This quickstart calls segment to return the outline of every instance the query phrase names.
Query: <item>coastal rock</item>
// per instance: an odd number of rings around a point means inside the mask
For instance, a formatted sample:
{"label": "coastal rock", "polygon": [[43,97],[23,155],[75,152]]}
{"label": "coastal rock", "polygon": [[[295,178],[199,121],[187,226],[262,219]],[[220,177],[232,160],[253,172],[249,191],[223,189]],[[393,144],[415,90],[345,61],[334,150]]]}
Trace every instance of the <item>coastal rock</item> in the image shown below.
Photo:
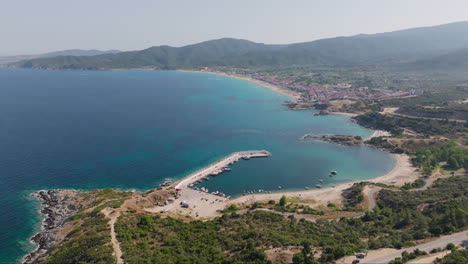
{"label": "coastal rock", "polygon": [[313,105],[309,103],[307,103],[301,102],[303,103],[296,102],[292,102],[290,101],[285,104],[289,110],[303,110],[312,109],[313,107]]}
{"label": "coastal rock", "polygon": [[329,112],[326,110],[321,110],[317,113],[313,115],[316,116],[329,115]]}
{"label": "coastal rock", "polygon": [[302,139],[318,139],[326,142],[330,142],[346,146],[358,146],[364,144],[364,142],[361,137],[357,136],[339,135],[321,135],[307,134],[302,137]]}
{"label": "coastal rock", "polygon": [[42,223],[41,230],[29,240],[37,245],[37,248],[24,257],[22,261],[25,264],[34,264],[43,261],[47,256],[47,254],[52,246],[58,242],[63,241],[64,237],[60,235],[60,228],[66,223],[70,216],[77,212],[81,208],[80,204],[81,200],[79,195],[80,191],[66,190],[43,190],[32,193],[31,195],[39,200],[43,208],[39,212],[45,217]]}

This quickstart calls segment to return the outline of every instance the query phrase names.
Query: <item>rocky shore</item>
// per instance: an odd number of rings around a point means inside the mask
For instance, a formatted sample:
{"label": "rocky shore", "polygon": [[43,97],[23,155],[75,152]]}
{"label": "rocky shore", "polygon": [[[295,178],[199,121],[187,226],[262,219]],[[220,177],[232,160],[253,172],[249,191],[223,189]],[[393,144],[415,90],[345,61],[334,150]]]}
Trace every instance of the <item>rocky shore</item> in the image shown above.
{"label": "rocky shore", "polygon": [[69,217],[80,209],[80,205],[81,199],[78,191],[70,190],[42,190],[30,194],[41,202],[42,208],[40,212],[45,218],[42,223],[41,230],[29,240],[37,245],[37,248],[24,257],[21,261],[25,264],[31,264],[38,263],[46,258],[52,246],[63,241],[65,236],[62,231]]}
{"label": "rocky shore", "polygon": [[349,146],[355,146],[362,145],[365,143],[363,139],[362,138],[358,136],[338,135],[324,135],[306,134],[300,139],[316,139],[321,140],[327,142],[335,143],[340,145]]}
{"label": "rocky shore", "polygon": [[285,103],[285,106],[290,110],[305,110],[312,109],[314,108],[312,104],[308,103],[293,101],[289,101]]}

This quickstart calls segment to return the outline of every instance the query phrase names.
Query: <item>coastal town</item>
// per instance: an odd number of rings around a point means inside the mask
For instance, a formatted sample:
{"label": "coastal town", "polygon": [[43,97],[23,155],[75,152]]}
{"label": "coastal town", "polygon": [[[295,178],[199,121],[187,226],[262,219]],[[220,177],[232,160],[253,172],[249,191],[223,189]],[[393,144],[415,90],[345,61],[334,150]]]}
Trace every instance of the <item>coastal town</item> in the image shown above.
{"label": "coastal town", "polygon": [[298,80],[295,78],[282,75],[280,70],[278,74],[272,73],[260,73],[253,71],[235,69],[215,68],[204,67],[197,72],[202,72],[211,73],[244,78],[249,80],[253,80],[265,85],[270,85],[286,91],[291,91],[299,94],[293,102],[302,103],[326,104],[334,100],[375,100],[417,96],[423,94],[424,90],[419,88],[399,89],[390,89],[387,87],[373,87],[353,85],[351,81],[337,81],[329,83],[313,83],[310,79],[304,80]]}
{"label": "coastal town", "polygon": [[424,91],[415,89],[407,91],[403,91],[379,90],[375,93],[370,93],[368,87],[354,87],[348,83],[341,83],[328,85],[308,84],[301,82],[294,82],[293,80],[286,78],[281,78],[257,75],[253,75],[251,78],[270,84],[300,92],[303,96],[297,102],[307,102],[326,103],[333,100],[354,99],[377,99],[394,98],[399,97],[420,95]]}

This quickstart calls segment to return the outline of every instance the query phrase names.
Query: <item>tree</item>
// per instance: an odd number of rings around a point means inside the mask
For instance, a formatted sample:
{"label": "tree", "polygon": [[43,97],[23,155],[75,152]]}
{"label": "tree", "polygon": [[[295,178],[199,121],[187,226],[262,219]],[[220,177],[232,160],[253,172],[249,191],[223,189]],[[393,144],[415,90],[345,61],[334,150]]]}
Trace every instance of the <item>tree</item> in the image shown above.
{"label": "tree", "polygon": [[423,167],[423,174],[428,176],[432,174],[433,168],[430,166],[427,165]]}
{"label": "tree", "polygon": [[293,257],[293,264],[318,264],[319,262],[314,259],[313,252],[310,246],[310,243],[306,241],[305,240],[302,244],[303,248],[300,253],[295,254]]}
{"label": "tree", "polygon": [[455,249],[455,245],[452,243],[448,243],[446,247],[447,250],[451,250]]}
{"label": "tree", "polygon": [[448,161],[448,165],[449,164],[451,168],[455,169],[459,169],[460,167],[460,166],[455,156],[451,156]]}
{"label": "tree", "polygon": [[284,195],[280,198],[279,205],[283,207],[284,206],[286,205],[287,201],[286,195],[285,197]]}

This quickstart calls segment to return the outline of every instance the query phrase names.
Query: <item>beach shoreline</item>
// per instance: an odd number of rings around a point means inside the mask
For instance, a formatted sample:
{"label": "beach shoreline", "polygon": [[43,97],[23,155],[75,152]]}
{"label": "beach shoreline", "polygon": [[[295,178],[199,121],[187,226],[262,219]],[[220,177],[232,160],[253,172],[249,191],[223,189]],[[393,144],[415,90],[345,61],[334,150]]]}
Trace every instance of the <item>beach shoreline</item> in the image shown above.
{"label": "beach shoreline", "polygon": [[288,96],[291,100],[293,102],[297,102],[297,101],[301,96],[302,95],[298,92],[292,91],[293,90],[288,90],[279,86],[275,85],[259,80],[249,77],[236,74],[230,74],[222,72],[207,71],[187,70],[176,70],[180,72],[199,73],[203,73],[217,75],[221,76],[234,78],[243,80],[258,84],[269,89],[281,94],[284,95]]}
{"label": "beach shoreline", "polygon": [[395,161],[394,168],[390,171],[383,175],[372,179],[352,181],[338,184],[334,187],[327,187],[313,190],[295,191],[286,191],[274,192],[267,194],[254,194],[242,196],[229,200],[230,203],[243,205],[255,202],[263,202],[271,200],[279,200],[283,195],[287,197],[296,197],[305,200],[314,201],[319,205],[325,205],[329,202],[335,203],[339,203],[342,199],[341,195],[342,191],[350,187],[354,184],[360,182],[364,182],[381,183],[390,185],[401,186],[408,182],[412,182],[420,177],[420,176],[415,167],[411,164],[410,157],[404,154],[392,154]]}
{"label": "beach shoreline", "polygon": [[[392,154],[395,163],[393,169],[381,176],[375,178],[363,180],[357,180],[340,183],[333,187],[328,187],[316,189],[296,191],[297,190],[285,190],[251,194],[247,194],[229,199],[216,196],[209,193],[198,191],[188,187],[187,184],[183,184],[184,190],[179,200],[189,204],[188,208],[180,208],[176,202],[162,207],[153,207],[145,208],[145,211],[152,213],[164,212],[171,216],[184,215],[200,219],[208,220],[221,215],[220,210],[228,207],[232,204],[236,204],[239,207],[244,208],[249,206],[256,202],[267,202],[271,200],[277,201],[283,196],[290,198],[296,198],[314,207],[325,206],[329,203],[333,203],[338,205],[342,204],[343,199],[342,194],[344,190],[351,187],[356,183],[363,182],[380,183],[388,185],[402,186],[406,183],[413,182],[421,176],[415,167],[411,164],[410,157],[404,154]],[[174,186],[180,186],[181,183],[188,180],[192,176],[189,175],[174,183]],[[215,164],[210,164],[204,168],[209,168]]]}
{"label": "beach shoreline", "polygon": [[[351,181],[338,184],[334,187],[327,187],[318,189],[299,191],[290,191],[286,190],[277,192],[265,193],[251,194],[230,199],[227,199],[205,193],[190,191],[189,195],[195,195],[194,200],[197,207],[196,211],[191,208],[185,212],[181,212],[177,204],[173,204],[173,213],[178,214],[186,214],[199,216],[208,219],[222,215],[217,210],[225,208],[231,204],[246,204],[259,201],[278,200],[284,195],[290,197],[299,197],[302,199],[314,200],[319,204],[324,204],[342,199],[341,195],[343,190],[350,187],[355,183],[365,181],[400,186],[407,182],[411,182],[417,179],[420,175],[412,165],[409,156],[402,154],[392,154],[395,161],[393,169],[384,175],[372,179]],[[72,213],[63,209],[66,204],[65,202],[56,208],[54,199],[52,207],[48,202],[48,198],[43,194],[46,198],[35,196],[41,203],[41,213],[43,220],[40,231],[33,236],[30,241],[37,245],[37,248],[28,253],[22,260],[27,263],[41,256],[41,252],[44,252],[50,245],[45,241],[54,235],[54,231],[64,223],[64,217]],[[205,73],[240,79],[258,84],[271,90],[287,96],[293,101],[300,98],[300,93],[287,90],[281,87],[248,77],[218,72],[180,70],[181,72],[200,73]],[[147,212],[157,213],[161,211],[162,207],[156,207],[152,208],[147,208]],[[373,136],[388,135],[386,131],[374,131]],[[329,114],[338,114],[350,117],[355,116],[355,114],[333,112]],[[178,184],[184,181],[191,174],[188,174],[173,184]],[[58,191],[83,192],[80,190],[48,190],[53,192]],[[57,218],[56,213],[60,216],[55,222],[49,224],[50,219]],[[44,225],[48,222],[49,226]],[[42,210],[46,210],[42,214]]]}
{"label": "beach shoreline", "polygon": [[48,190],[41,190],[33,192],[30,195],[39,201],[41,205],[38,212],[42,218],[39,231],[34,234],[28,241],[36,246],[35,249],[31,250],[19,260],[22,264],[36,263],[44,260],[51,247],[64,239],[65,235],[60,232],[67,228],[66,227],[68,218],[79,210],[79,206],[78,205],[80,200],[79,195],[83,192],[81,191],[70,189],[52,189]]}

